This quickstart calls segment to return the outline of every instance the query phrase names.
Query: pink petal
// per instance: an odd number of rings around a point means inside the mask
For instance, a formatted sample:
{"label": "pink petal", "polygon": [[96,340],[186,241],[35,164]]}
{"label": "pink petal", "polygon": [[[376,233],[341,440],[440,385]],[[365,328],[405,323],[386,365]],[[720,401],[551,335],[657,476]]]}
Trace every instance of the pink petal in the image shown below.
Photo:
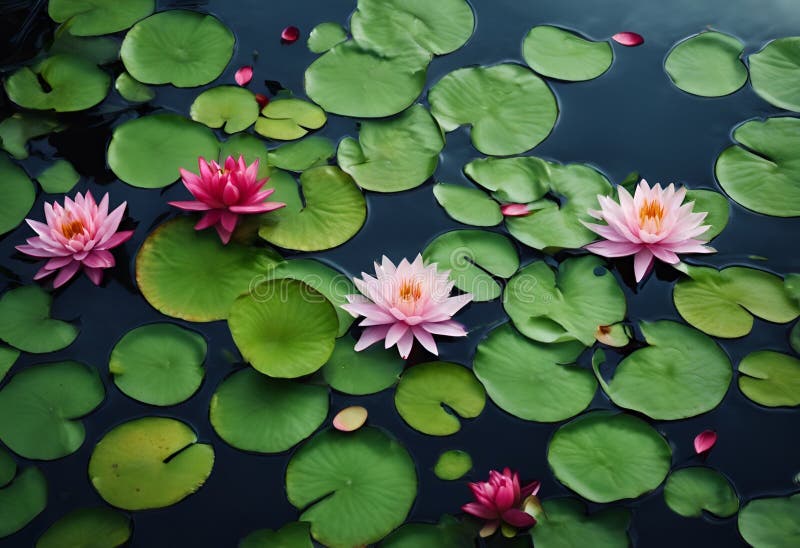
{"label": "pink petal", "polygon": [[629,47],[633,47],[638,46],[644,43],[644,38],[639,34],[634,32],[626,31],[615,34],[611,38],[616,42],[622,45]]}
{"label": "pink petal", "polygon": [[420,326],[425,330],[434,335],[439,335],[459,337],[468,335],[463,325],[453,320],[449,320],[447,321],[428,323],[424,323]]}
{"label": "pink petal", "polygon": [[517,528],[526,528],[535,525],[536,521],[534,517],[519,509],[512,508],[503,512],[501,517],[503,521]]}
{"label": "pink petal", "polygon": [[533,495],[537,495],[540,489],[541,485],[540,481],[536,480],[526,485],[521,488],[521,498],[525,499],[529,496]]}
{"label": "pink petal", "polygon": [[229,207],[229,210],[234,213],[241,214],[247,214],[264,213],[285,207],[286,203],[276,202],[266,202],[266,203],[255,205],[233,206]]}
{"label": "pink petal", "polygon": [[385,338],[390,326],[388,325],[369,327],[364,329],[358,341],[354,347],[354,351],[360,351]]}
{"label": "pink petal", "polygon": [[356,430],[363,426],[367,419],[368,415],[367,409],[361,406],[350,406],[338,412],[332,422],[333,425],[337,430],[345,432],[351,432]]}
{"label": "pink petal", "polygon": [[257,93],[256,95],[255,93],[255,98],[261,109],[265,107],[269,104],[270,100],[267,96],[263,94]]}
{"label": "pink petal", "polygon": [[526,204],[514,203],[502,205],[501,208],[501,213],[505,216],[510,216],[514,217],[519,216],[525,216],[530,215],[531,211]]}
{"label": "pink petal", "polygon": [[81,264],[79,261],[74,261],[69,264],[61,269],[57,275],[54,281],[54,288],[60,287],[69,281],[78,271]]}
{"label": "pink petal", "polygon": [[281,40],[286,43],[290,44],[295,42],[299,38],[300,30],[295,26],[286,26],[281,33]]}
{"label": "pink petal", "polygon": [[390,326],[386,336],[385,343],[385,347],[389,348],[397,343],[410,329],[408,325],[403,322],[396,322]]}
{"label": "pink petal", "polygon": [[705,430],[698,434],[694,439],[694,446],[695,450],[698,455],[710,452],[711,449],[715,446],[718,437],[716,432],[713,430]]}
{"label": "pink petal", "polygon": [[634,257],[634,270],[636,282],[640,282],[647,274],[653,265],[654,257],[651,251],[646,248],[642,248]]}
{"label": "pink petal", "polygon": [[253,68],[250,66],[243,66],[237,70],[235,74],[235,79],[236,83],[240,86],[244,86],[248,84],[252,80],[253,74]]}
{"label": "pink petal", "polygon": [[402,337],[397,341],[397,346],[400,356],[404,359],[408,358],[412,348],[414,339],[413,332],[409,328]]}
{"label": "pink petal", "polygon": [[134,231],[120,231],[115,234],[100,246],[99,245],[98,249],[111,249],[120,245],[130,239],[134,233]]}
{"label": "pink petal", "polygon": [[96,285],[100,285],[102,278],[103,274],[103,270],[99,268],[93,268],[84,266],[83,271],[92,282]]}
{"label": "pink petal", "polygon": [[593,253],[609,258],[626,256],[635,254],[643,249],[643,245],[627,242],[598,241],[585,246],[585,248]]}
{"label": "pink petal", "polygon": [[494,519],[498,517],[497,512],[493,509],[482,505],[478,503],[472,502],[473,503],[468,503],[462,506],[462,511],[477,517],[484,519]]}
{"label": "pink petal", "polygon": [[648,248],[658,260],[662,261],[669,264],[677,264],[680,260],[678,256],[673,252],[667,248],[656,244],[648,246]]}
{"label": "pink petal", "polygon": [[412,331],[415,338],[421,343],[424,348],[433,354],[438,356],[438,350],[434,339],[432,335],[422,327],[417,325],[417,326],[412,327]]}
{"label": "pink petal", "polygon": [[171,201],[167,204],[184,210],[195,211],[206,211],[212,209],[209,205],[203,202],[197,201]]}

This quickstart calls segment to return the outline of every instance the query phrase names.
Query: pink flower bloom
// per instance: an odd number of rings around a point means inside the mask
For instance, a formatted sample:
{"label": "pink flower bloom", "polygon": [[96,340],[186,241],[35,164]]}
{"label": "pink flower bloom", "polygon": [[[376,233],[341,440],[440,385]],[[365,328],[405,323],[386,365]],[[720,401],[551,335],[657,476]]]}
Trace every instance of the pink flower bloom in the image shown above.
{"label": "pink flower bloom", "polygon": [[505,216],[525,216],[530,215],[531,211],[526,204],[514,203],[509,203],[501,206],[501,213]]}
{"label": "pink flower bloom", "polygon": [[612,36],[613,40],[622,45],[629,47],[633,47],[638,46],[644,43],[644,39],[639,33],[625,31],[616,34]]}
{"label": "pink flower bloom", "polygon": [[585,246],[589,251],[605,257],[617,257],[634,255],[634,269],[636,281],[641,281],[650,270],[655,258],[670,264],[679,263],[678,253],[711,253],[717,250],[703,244],[707,242],[697,237],[710,229],[710,225],[701,225],[708,213],[693,213],[694,202],[683,204],[686,193],[685,186],[676,190],[673,184],[664,189],[658,184],[651,188],[643,178],[633,196],[622,186],[618,186],[620,204],[607,196],[597,195],[602,210],[588,210],[590,216],[605,221],[606,225],[582,222],[585,226],[605,239]]}
{"label": "pink flower bloom", "polygon": [[492,535],[503,522],[515,528],[525,528],[533,526],[537,521],[534,517],[522,510],[526,498],[539,492],[540,482],[535,481],[521,488],[518,475],[506,467],[502,473],[494,470],[490,472],[489,481],[470,483],[469,486],[476,500],[462,506],[462,511],[487,521],[480,534],[483,538]]}
{"label": "pink flower bloom", "polygon": [[281,37],[282,41],[290,44],[295,42],[299,38],[300,30],[295,26],[288,26],[283,29],[281,33]]}
{"label": "pink flower bloom", "polygon": [[697,455],[699,455],[707,453],[711,451],[717,442],[717,433],[713,430],[705,430],[698,434],[694,439],[694,447]]}
{"label": "pink flower bloom", "polygon": [[468,335],[463,326],[450,318],[473,299],[469,293],[450,297],[454,284],[449,278],[449,271],[438,272],[436,263],[424,267],[422,256],[418,255],[412,264],[404,259],[396,266],[384,256],[381,264],[375,263],[376,278],[362,272],[363,279],[353,279],[362,295],[346,295],[349,303],[341,307],[355,317],[365,316],[359,325],[366,326],[354,350],[359,351],[381,340],[385,340],[385,348],[389,348],[396,344],[402,358],[408,358],[415,338],[429,351],[439,355],[433,335],[442,335],[460,337]]}
{"label": "pink flower bloom", "polygon": [[245,86],[252,80],[253,74],[253,68],[250,66],[243,66],[237,70],[235,74],[235,79],[236,83],[240,86]]}
{"label": "pink flower bloom", "polygon": [[109,250],[125,242],[133,235],[133,231],[117,231],[126,207],[125,201],[109,214],[108,210],[109,197],[106,193],[98,206],[91,193],[87,191],[85,197],[78,192],[73,202],[69,197],[65,197],[63,207],[56,202],[43,204],[47,224],[30,219],[26,219],[29,226],[36,232],[38,236],[27,239],[27,244],[16,246],[17,250],[33,257],[49,259],[33,278],[37,280],[58,272],[54,281],[54,287],[58,288],[71,279],[81,268],[95,285],[99,285],[102,279],[102,270],[115,266],[115,259]]}
{"label": "pink flower bloom", "polygon": [[267,179],[257,179],[259,161],[256,160],[248,166],[241,155],[237,161],[230,155],[222,167],[214,161],[208,162],[201,157],[198,161],[200,176],[184,169],[180,170],[183,182],[196,201],[174,201],[169,204],[185,210],[196,211],[205,211],[204,215],[195,226],[196,231],[214,226],[223,243],[228,244],[241,214],[260,214],[284,207],[285,203],[264,201],[275,189],[263,189]]}

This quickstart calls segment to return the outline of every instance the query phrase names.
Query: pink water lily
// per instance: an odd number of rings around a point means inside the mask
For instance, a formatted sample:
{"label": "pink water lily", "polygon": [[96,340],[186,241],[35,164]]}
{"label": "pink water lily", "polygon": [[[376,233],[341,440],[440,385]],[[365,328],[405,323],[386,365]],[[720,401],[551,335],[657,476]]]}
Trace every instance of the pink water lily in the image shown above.
{"label": "pink water lily", "polygon": [[401,356],[407,359],[415,338],[431,353],[438,355],[438,350],[433,335],[461,337],[468,335],[465,328],[451,319],[454,314],[472,300],[473,296],[468,293],[450,296],[454,284],[449,278],[449,271],[439,272],[435,263],[425,267],[421,254],[410,264],[405,258],[396,266],[384,256],[380,265],[375,263],[375,277],[362,273],[363,279],[353,279],[361,294],[347,295],[349,303],[341,307],[356,317],[365,316],[359,325],[366,327],[354,349],[359,351],[383,339],[386,349],[396,345]]}
{"label": "pink water lily", "polygon": [[502,473],[494,470],[490,471],[489,481],[468,483],[476,501],[461,506],[464,512],[485,520],[485,525],[479,534],[483,537],[491,536],[503,523],[515,528],[526,528],[535,525],[536,519],[523,510],[525,499],[538,493],[540,486],[540,482],[534,481],[521,488],[518,474],[506,467]]}
{"label": "pink water lily", "polygon": [[115,266],[115,259],[110,250],[122,244],[133,235],[133,231],[117,231],[127,206],[125,202],[109,213],[109,195],[105,194],[98,206],[91,193],[87,191],[85,197],[80,192],[72,199],[65,197],[63,207],[56,202],[43,204],[47,224],[30,219],[25,219],[29,226],[37,233],[36,237],[29,238],[25,245],[16,246],[16,250],[31,256],[48,260],[34,277],[35,281],[57,272],[54,282],[54,287],[58,288],[66,283],[81,269],[94,284],[99,285],[102,280],[102,270]]}
{"label": "pink water lily", "polygon": [[202,211],[206,213],[195,226],[195,230],[203,230],[213,225],[223,243],[227,244],[238,223],[240,215],[265,213],[285,206],[285,203],[265,201],[275,190],[263,188],[268,179],[257,179],[259,161],[255,160],[249,167],[241,155],[237,160],[230,155],[221,166],[213,160],[208,162],[201,157],[198,161],[200,176],[184,169],[180,170],[183,183],[196,200],[192,201],[171,201],[170,205],[189,211]]}
{"label": "pink water lily", "polygon": [[620,204],[608,196],[597,195],[601,210],[588,210],[589,215],[608,224],[603,225],[581,221],[585,226],[605,239],[585,246],[589,251],[605,257],[617,257],[634,255],[634,270],[636,282],[641,281],[652,267],[655,258],[670,264],[676,264],[680,261],[678,253],[713,253],[715,249],[705,245],[706,240],[698,237],[710,229],[710,225],[703,225],[707,212],[693,213],[694,202],[683,203],[686,193],[686,187],[676,189],[672,183],[663,190],[658,183],[651,188],[643,178],[632,195],[622,186],[618,186]]}

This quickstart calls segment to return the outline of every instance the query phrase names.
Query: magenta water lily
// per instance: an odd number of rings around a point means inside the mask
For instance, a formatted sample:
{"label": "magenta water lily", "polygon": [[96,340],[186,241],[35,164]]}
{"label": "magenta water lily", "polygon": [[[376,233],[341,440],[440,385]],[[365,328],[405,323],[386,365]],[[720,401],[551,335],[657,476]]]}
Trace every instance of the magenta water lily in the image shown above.
{"label": "magenta water lily", "polygon": [[515,529],[526,528],[535,525],[536,519],[522,509],[527,498],[538,493],[540,482],[535,481],[521,487],[518,474],[507,467],[501,472],[494,470],[490,471],[489,481],[468,483],[476,501],[461,506],[463,511],[486,521],[479,535],[485,537],[492,535],[502,525],[509,526]]}
{"label": "magenta water lily", "polygon": [[471,301],[473,297],[470,293],[450,296],[455,283],[449,279],[449,271],[438,271],[436,263],[425,266],[421,254],[412,262],[403,259],[396,267],[387,257],[383,257],[381,264],[375,263],[375,277],[362,272],[362,280],[355,277],[354,281],[361,294],[347,296],[349,303],[341,306],[355,317],[364,316],[359,325],[365,328],[354,349],[359,351],[383,339],[386,349],[396,345],[401,356],[407,359],[416,338],[430,353],[439,355],[434,335],[462,337],[468,333],[461,324],[451,319],[453,315]]}

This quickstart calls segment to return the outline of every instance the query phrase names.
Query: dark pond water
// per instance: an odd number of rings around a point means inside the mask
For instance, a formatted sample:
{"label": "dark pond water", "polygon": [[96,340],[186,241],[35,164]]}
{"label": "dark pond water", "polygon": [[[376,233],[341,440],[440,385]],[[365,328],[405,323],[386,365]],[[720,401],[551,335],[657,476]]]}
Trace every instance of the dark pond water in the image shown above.
{"label": "dark pond water", "polygon": [[[673,43],[708,26],[738,36],[747,44],[746,53],[757,50],[769,39],[798,33],[800,14],[796,0],[675,0],[668,2],[633,0],[472,0],[478,23],[473,39],[456,53],[434,60],[429,69],[429,85],[459,66],[521,60],[521,39],[533,25],[549,23],[572,28],[599,39],[627,29],[645,35],[644,46],[627,49],[615,45],[615,64],[604,77],[585,83],[552,83],[562,111],[552,135],[534,150],[536,155],[565,162],[590,162],[617,182],[636,169],[652,182],[681,181],[692,187],[717,188],[712,166],[735,124],[751,118],[779,114],[747,86],[727,98],[705,99],[688,95],[672,87],[662,69],[663,58]],[[71,347],[47,357],[22,356],[15,369],[46,360],[78,359],[102,371],[108,399],[86,420],[87,440],[78,452],[54,462],[38,463],[47,477],[51,497],[47,509],[24,530],[0,542],[2,546],[30,546],[49,525],[72,508],[104,504],[87,479],[87,465],[93,446],[114,424],[145,415],[174,416],[192,424],[202,441],[213,444],[217,458],[213,473],[199,492],[171,508],[135,513],[133,547],[232,546],[253,529],[278,527],[298,517],[284,493],[284,470],[290,454],[267,456],[239,452],[220,440],[208,422],[208,403],[218,383],[236,367],[226,356],[237,353],[224,322],[194,325],[208,340],[207,376],[200,391],[186,403],[161,410],[128,399],[112,383],[106,371],[109,352],[122,334],[141,324],[165,319],[139,295],[134,285],[132,260],[145,235],[171,211],[165,201],[185,195],[179,184],[161,191],[135,189],[116,180],[105,164],[105,150],[113,125],[153,107],[133,108],[113,94],[91,117],[76,116],[70,130],[34,143],[26,168],[34,174],[52,157],[66,157],[84,177],[76,190],[110,191],[114,202],[128,200],[130,217],[139,224],[104,288],[96,288],[83,277],[55,293],[54,316],[78,321],[82,333]],[[479,419],[464,422],[461,432],[446,438],[430,438],[407,427],[394,410],[392,389],[362,399],[333,394],[333,411],[356,401],[370,410],[370,422],[394,433],[409,450],[417,463],[421,486],[409,520],[432,521],[455,511],[470,497],[463,482],[439,482],[431,470],[440,451],[453,448],[466,449],[473,456],[475,478],[504,465],[519,469],[525,479],[542,479],[544,497],[567,493],[548,472],[546,443],[558,425],[528,423],[507,415],[490,402]],[[690,420],[654,424],[673,443],[675,465],[693,460],[692,437],[705,428],[717,429],[721,439],[708,462],[729,476],[743,498],[796,491],[793,479],[800,469],[797,411],[767,410],[753,405],[740,394],[734,382],[720,408]],[[354,0],[221,0],[159,2],[159,9],[181,7],[212,12],[237,33],[237,52],[221,81],[231,82],[237,66],[254,63],[257,80],[269,78],[302,95],[303,71],[314,58],[301,40],[292,46],[280,45],[281,28],[292,23],[306,33],[320,21],[347,22]],[[438,208],[428,183],[414,190],[393,195],[368,194],[369,218],[361,232],[342,247],[313,256],[325,258],[349,274],[357,274],[383,253],[395,259],[416,254],[437,234],[460,226]],[[702,259],[712,265],[749,264],[781,273],[800,270],[797,248],[800,219],[781,219],[754,214],[733,203],[731,223],[713,244],[720,252]],[[632,503],[634,544],[642,547],[743,545],[734,520],[685,519],[668,510],[659,491]],[[4,54],[5,62],[23,61],[52,30],[44,2],[3,2],[2,41],[6,47],[29,15],[27,35]],[[628,288],[629,320],[679,318],[670,300],[674,274],[664,268],[638,291]],[[499,302],[472,304],[459,318],[472,329],[468,340],[442,343],[442,359],[470,364],[476,343],[505,316]],[[788,325],[771,325],[757,319],[752,333],[745,339],[721,342],[734,364],[755,348],[788,351]],[[29,234],[24,226],[4,236],[0,242],[4,288],[29,282],[37,266],[24,260],[12,249]],[[467,130],[450,133],[435,180],[463,181],[462,166],[477,154],[470,144]],[[186,114],[199,89],[180,90],[162,87],[152,105]],[[335,139],[356,132],[355,121],[332,116],[322,133]],[[611,407],[599,391],[593,408]],[[31,213],[41,212],[42,196]]]}

